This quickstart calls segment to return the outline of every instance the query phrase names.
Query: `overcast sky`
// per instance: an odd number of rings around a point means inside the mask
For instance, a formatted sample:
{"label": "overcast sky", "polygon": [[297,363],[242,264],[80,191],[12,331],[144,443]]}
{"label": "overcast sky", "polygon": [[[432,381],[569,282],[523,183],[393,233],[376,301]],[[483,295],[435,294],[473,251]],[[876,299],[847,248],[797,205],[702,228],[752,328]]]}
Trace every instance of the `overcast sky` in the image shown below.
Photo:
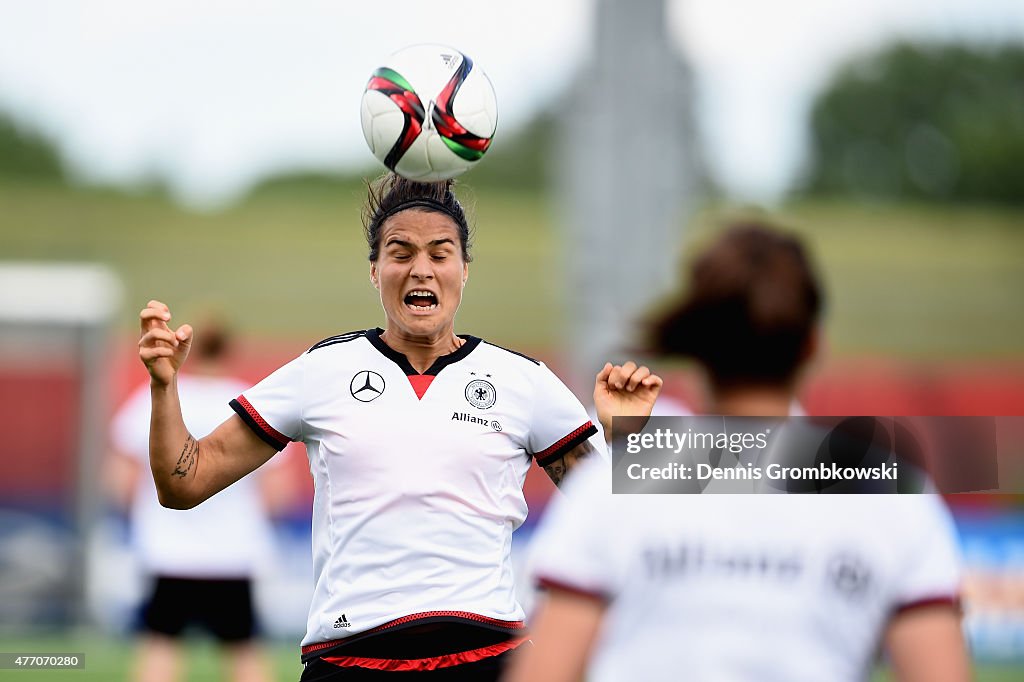
{"label": "overcast sky", "polygon": [[[520,124],[564,86],[588,54],[594,0],[517,0],[513,2],[390,0],[357,3],[338,0],[0,0],[0,107],[52,136],[78,174],[89,179],[131,184],[153,174],[169,178],[178,196],[199,206],[228,201],[267,173],[306,168],[332,169],[373,164],[359,129],[359,101],[368,75],[391,51],[416,42],[442,42],[460,48],[488,72],[499,96],[500,132]],[[805,113],[813,95],[840,61],[895,37],[963,37],[982,42],[1024,40],[1024,0],[701,0],[670,0],[669,29],[697,75],[700,98],[697,104],[712,169],[738,199],[769,200],[791,182],[802,160]]]}

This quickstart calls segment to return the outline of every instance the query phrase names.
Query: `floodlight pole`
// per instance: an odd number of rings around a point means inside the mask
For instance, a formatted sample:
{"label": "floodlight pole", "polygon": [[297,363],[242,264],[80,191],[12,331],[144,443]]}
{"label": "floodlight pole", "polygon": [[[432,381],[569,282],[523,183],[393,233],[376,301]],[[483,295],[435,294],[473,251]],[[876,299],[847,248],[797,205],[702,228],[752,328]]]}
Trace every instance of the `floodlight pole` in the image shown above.
{"label": "floodlight pole", "polygon": [[653,302],[673,288],[684,226],[693,211],[701,177],[692,109],[693,89],[691,74],[666,32],[666,0],[596,0],[596,36],[592,54],[571,95],[571,106],[564,107],[562,146],[556,153],[556,179],[567,276],[570,377],[582,391],[605,360],[621,361],[638,336],[638,324]]}

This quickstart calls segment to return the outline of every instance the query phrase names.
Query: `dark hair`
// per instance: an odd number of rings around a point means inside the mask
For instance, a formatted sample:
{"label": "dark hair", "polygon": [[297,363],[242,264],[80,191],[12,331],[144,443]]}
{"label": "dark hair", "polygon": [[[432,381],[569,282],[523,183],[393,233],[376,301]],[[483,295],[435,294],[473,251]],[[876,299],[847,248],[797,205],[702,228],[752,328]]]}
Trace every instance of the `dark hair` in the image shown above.
{"label": "dark hair", "polygon": [[227,323],[217,315],[211,313],[206,315],[197,328],[192,347],[192,351],[198,359],[208,361],[218,361],[227,355],[231,348],[233,335]]}
{"label": "dark hair", "polygon": [[804,248],[796,237],[760,223],[749,222],[733,225],[692,263],[689,273],[689,286],[684,298],[653,324],[652,345],[658,354],[691,356],[705,367],[713,384],[720,387],[741,384],[779,385],[791,382],[805,357],[807,345],[823,307],[823,293]]}
{"label": "dark hair", "polygon": [[381,228],[388,218],[404,210],[413,209],[432,211],[448,215],[457,227],[463,260],[467,262],[472,261],[469,251],[471,244],[471,235],[464,209],[452,191],[454,180],[431,182],[419,182],[405,179],[393,173],[387,173],[368,185],[367,201],[363,211],[364,232],[369,249],[369,260],[374,263],[379,257]]}

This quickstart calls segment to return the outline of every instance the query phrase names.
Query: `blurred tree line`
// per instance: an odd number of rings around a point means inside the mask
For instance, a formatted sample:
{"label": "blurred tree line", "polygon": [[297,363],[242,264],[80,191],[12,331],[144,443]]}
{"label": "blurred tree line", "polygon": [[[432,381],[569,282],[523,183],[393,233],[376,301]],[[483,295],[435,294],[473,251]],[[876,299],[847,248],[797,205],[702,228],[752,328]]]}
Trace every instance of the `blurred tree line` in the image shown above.
{"label": "blurred tree line", "polygon": [[815,102],[810,120],[811,162],[801,192],[819,195],[850,195],[891,200],[966,201],[1024,205],[1024,45],[1004,45],[989,47],[900,43],[852,62],[838,73]]}
{"label": "blurred tree line", "polygon": [[17,178],[61,182],[65,181],[65,172],[58,153],[52,142],[28,127],[17,123],[14,119],[0,111],[0,177]]}

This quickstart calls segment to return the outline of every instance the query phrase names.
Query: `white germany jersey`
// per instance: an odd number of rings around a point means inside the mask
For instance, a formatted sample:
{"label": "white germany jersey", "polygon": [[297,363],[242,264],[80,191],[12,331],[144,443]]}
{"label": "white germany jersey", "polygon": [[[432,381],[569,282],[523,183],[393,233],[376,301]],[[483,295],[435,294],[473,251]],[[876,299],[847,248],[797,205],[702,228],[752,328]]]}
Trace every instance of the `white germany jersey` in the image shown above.
{"label": "white germany jersey", "polygon": [[609,604],[586,679],[596,682],[631,680],[673,680],[848,681],[869,679],[884,626],[894,613],[914,606],[958,599],[960,574],[953,527],[941,499],[930,495],[671,495],[612,495],[610,465],[587,461],[566,482],[566,494],[558,497],[534,539],[532,564],[539,583],[596,596]]}
{"label": "white germany jersey", "polygon": [[522,628],[523,612],[516,600],[510,561],[511,535],[528,514],[522,488],[532,457],[542,463],[561,455],[596,433],[580,402],[542,363],[466,335],[460,349],[439,359],[423,375],[416,372],[405,357],[381,342],[379,329],[351,333],[324,340],[231,402],[234,409],[262,439],[280,450],[290,439],[305,442],[315,487],[312,531],[315,584],[303,650],[305,654],[328,648],[333,641],[368,631],[385,631],[434,619],[464,621],[510,630]]}

